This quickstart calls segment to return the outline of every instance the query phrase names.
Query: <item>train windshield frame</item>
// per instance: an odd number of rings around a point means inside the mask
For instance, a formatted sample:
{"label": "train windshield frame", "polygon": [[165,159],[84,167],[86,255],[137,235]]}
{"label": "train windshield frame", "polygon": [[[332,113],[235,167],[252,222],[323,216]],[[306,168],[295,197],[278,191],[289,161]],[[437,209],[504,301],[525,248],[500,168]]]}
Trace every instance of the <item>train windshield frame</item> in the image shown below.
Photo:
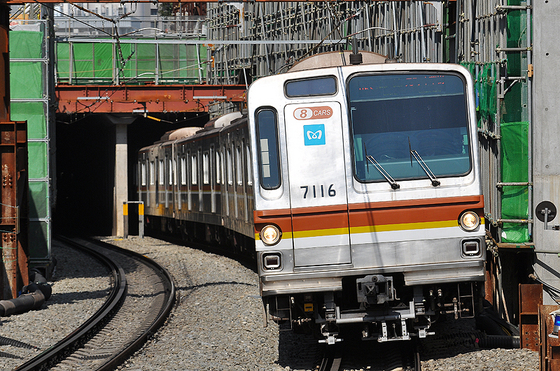
{"label": "train windshield frame", "polygon": [[[352,137],[354,177],[363,183],[387,181],[387,176],[381,173],[384,171],[396,180],[414,180],[427,178],[426,172],[422,167],[421,162],[425,163],[431,172],[438,178],[465,176],[472,171],[472,159],[466,82],[461,74],[424,72],[354,74],[349,79],[347,85],[350,124]],[[420,156],[415,158],[414,152]]]}
{"label": "train windshield frame", "polygon": [[269,107],[261,107],[256,112],[255,116],[256,126],[258,162],[260,178],[260,184],[263,189],[268,190],[273,190],[279,188],[282,182],[280,160],[278,134],[278,124],[277,126],[278,116],[276,110]]}
{"label": "train windshield frame", "polygon": [[336,95],[337,91],[337,79],[333,76],[322,76],[318,77],[297,79],[287,81],[284,86],[285,95],[290,98]]}

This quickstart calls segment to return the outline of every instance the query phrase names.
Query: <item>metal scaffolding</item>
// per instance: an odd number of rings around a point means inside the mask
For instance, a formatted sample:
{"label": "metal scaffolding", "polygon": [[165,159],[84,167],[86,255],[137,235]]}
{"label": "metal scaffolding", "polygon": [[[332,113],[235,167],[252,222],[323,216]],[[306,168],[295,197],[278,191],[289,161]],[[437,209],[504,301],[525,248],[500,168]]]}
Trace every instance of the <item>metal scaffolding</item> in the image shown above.
{"label": "metal scaffolding", "polygon": [[[304,3],[300,2],[272,3],[208,4],[208,40],[238,40],[252,43],[242,44],[217,45],[209,50],[209,58],[214,62],[208,69],[208,81],[213,84],[230,84],[246,82],[250,79],[283,72],[294,63],[307,56],[321,52],[350,49],[350,37],[357,38],[359,50],[373,51],[402,62],[442,62],[444,57],[442,36],[444,15],[442,2],[392,2]],[[270,40],[278,41],[271,45]]]}

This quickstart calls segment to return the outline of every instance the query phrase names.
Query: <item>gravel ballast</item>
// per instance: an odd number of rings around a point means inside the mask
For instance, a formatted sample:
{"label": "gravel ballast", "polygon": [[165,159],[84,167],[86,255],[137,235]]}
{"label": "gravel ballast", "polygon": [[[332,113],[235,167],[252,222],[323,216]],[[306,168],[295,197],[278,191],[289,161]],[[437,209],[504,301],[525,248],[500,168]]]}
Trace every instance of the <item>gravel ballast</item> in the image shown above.
{"label": "gravel ballast", "polygon": [[[271,320],[265,328],[262,304],[259,297],[257,273],[241,263],[223,256],[147,237],[143,239],[132,237],[126,239],[102,238],[102,240],[146,255],[167,269],[174,277],[177,290],[177,301],[165,325],[132,357],[119,368],[123,370],[311,370],[318,355],[313,340],[305,336],[282,330]],[[42,310],[6,317],[0,317],[0,370],[11,370],[64,337],[83,322],[101,306],[108,292],[110,282],[105,269],[92,259],[56,243],[52,250],[58,261],[52,296]],[[457,341],[454,346],[441,349],[435,341],[422,352],[422,369],[427,371],[456,370],[539,370],[538,353],[520,349],[477,349],[475,342]],[[38,348],[29,349],[3,343],[6,337]],[[452,332],[474,330],[473,321],[466,321]],[[365,364],[352,370],[369,369]]]}

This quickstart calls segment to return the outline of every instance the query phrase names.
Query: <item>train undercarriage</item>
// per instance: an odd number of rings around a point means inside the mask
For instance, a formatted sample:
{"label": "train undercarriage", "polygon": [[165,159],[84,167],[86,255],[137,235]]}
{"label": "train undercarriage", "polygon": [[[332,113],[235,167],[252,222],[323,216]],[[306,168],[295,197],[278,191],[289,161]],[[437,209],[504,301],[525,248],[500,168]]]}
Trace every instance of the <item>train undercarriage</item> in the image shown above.
{"label": "train undercarriage", "polygon": [[398,276],[370,275],[363,277],[348,277],[343,280],[343,291],[309,293],[273,296],[264,298],[272,319],[280,323],[287,323],[296,331],[311,332],[322,342],[331,345],[342,340],[344,329],[352,329],[351,333],[361,333],[362,340],[372,340],[380,342],[411,340],[413,337],[421,339],[433,334],[429,330],[432,324],[442,317],[463,318],[472,318],[482,308],[483,284],[476,282],[452,283],[406,287],[402,283]]}

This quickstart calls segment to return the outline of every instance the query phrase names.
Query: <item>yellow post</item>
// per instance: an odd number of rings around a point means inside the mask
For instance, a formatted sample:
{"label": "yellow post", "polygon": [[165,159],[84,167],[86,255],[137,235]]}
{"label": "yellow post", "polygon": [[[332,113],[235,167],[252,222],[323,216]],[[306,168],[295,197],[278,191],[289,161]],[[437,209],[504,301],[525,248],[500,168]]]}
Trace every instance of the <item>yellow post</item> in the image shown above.
{"label": "yellow post", "polygon": [[123,202],[123,221],[124,227],[123,236],[124,238],[128,238],[128,204],[125,200],[125,202]]}

